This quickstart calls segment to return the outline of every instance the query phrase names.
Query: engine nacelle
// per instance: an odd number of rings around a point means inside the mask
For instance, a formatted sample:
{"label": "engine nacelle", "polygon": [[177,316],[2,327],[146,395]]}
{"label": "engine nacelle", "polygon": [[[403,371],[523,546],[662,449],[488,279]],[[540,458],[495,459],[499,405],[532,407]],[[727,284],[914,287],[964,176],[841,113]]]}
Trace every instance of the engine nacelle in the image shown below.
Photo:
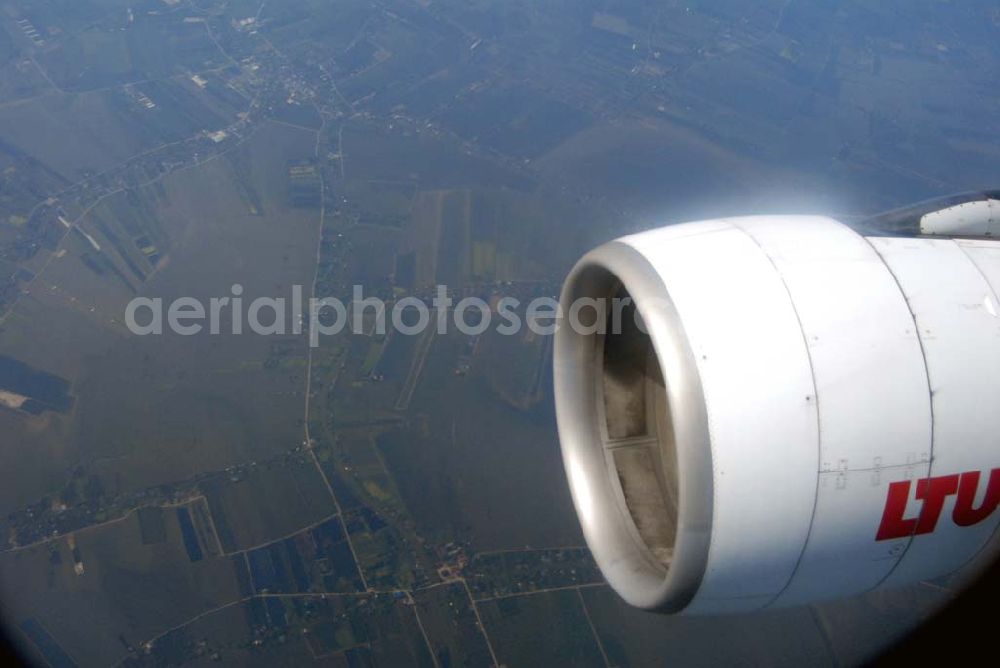
{"label": "engine nacelle", "polygon": [[586,255],[570,273],[561,296],[564,314],[579,300],[598,300],[607,305],[590,327],[561,326],[555,338],[555,395],[561,446],[574,501],[588,545],[608,582],[628,603],[654,611],[703,613],[738,612],[831,599],[948,574],[964,565],[988,545],[1000,516],[1000,348],[1000,243],[990,240],[864,237],[836,220],[808,215],[724,219],[665,227],[615,240]]}

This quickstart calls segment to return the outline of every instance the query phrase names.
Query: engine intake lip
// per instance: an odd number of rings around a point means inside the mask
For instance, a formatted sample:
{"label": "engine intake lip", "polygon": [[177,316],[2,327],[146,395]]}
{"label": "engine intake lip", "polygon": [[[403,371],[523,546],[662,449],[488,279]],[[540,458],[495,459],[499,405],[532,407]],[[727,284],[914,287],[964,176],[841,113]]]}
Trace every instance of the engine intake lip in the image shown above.
{"label": "engine intake lip", "polygon": [[663,612],[678,612],[688,605],[698,590],[707,565],[712,523],[713,481],[711,446],[705,399],[695,358],[680,318],[659,273],[640,251],[623,241],[615,241],[595,249],[578,262],[564,284],[561,301],[564,316],[578,299],[607,299],[622,287],[631,297],[641,317],[662,376],[664,392],[652,400],[667,403],[653,408],[669,418],[670,444],[665,443],[666,434],[656,433],[659,456],[677,471],[676,515],[671,558],[667,560],[651,549],[623,497],[622,486],[608,457],[608,425],[603,398],[605,338],[599,333],[577,331],[564,321],[556,334],[554,349],[555,402],[562,454],[574,502],[588,546],[608,582],[630,605]]}

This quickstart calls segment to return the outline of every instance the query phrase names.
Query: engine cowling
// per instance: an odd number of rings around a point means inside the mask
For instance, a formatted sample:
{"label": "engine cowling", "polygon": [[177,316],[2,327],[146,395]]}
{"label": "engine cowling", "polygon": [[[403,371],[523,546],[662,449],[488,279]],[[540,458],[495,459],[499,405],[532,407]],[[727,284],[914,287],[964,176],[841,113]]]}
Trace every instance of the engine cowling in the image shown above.
{"label": "engine cowling", "polygon": [[555,340],[554,373],[558,425],[566,472],[586,539],[608,583],[631,604],[656,611],[695,613],[737,612],[826,600],[944,575],[963,566],[989,544],[1000,516],[1000,348],[1000,243],[990,240],[865,237],[829,217],[779,216],[724,219],[665,227],[615,240],[585,255],[567,278],[560,301],[564,314],[593,299],[603,304],[587,327],[562,324]]}

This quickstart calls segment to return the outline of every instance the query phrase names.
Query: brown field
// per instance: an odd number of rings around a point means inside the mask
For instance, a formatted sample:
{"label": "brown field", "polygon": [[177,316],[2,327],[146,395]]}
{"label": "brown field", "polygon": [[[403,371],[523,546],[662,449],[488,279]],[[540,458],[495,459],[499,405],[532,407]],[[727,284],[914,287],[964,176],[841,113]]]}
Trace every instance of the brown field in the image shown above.
{"label": "brown field", "polygon": [[185,550],[175,511],[164,510],[166,541],[143,545],[138,512],[120,521],[75,533],[73,537],[84,567],[83,575],[75,574],[73,554],[66,539],[3,555],[0,559],[0,577],[5,595],[6,614],[16,616],[10,621],[18,623],[29,615],[39,619],[73,659],[82,665],[109,665],[126,655],[119,634],[132,643],[143,641],[197,614],[236,599],[238,595],[235,576],[229,558],[208,558],[191,563]]}

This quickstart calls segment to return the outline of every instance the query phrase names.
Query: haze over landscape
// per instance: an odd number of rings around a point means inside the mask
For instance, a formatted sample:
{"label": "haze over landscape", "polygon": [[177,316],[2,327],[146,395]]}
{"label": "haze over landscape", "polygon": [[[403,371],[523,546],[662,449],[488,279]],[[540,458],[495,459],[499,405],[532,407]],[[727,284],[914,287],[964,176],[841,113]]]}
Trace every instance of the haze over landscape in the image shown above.
{"label": "haze over landscape", "polygon": [[657,225],[714,216],[768,212],[822,213],[852,219],[929,197],[1000,186],[1000,8],[985,0],[804,0],[651,2],[572,0],[0,0],[0,599],[8,636],[39,665],[286,665],[363,666],[857,664],[932,614],[955,594],[951,579],[809,608],[718,618],[663,617],[631,609],[605,585],[583,542],[560,459],[551,394],[551,337],[533,334],[344,331],[311,348],[307,336],[209,335],[136,337],[125,324],[125,307],[134,297],[214,298],[241,284],[244,298],[289,296],[294,286],[349,302],[354,285],[382,299],[430,298],[442,283],[457,297],[553,297],[576,258],[600,242]]}

